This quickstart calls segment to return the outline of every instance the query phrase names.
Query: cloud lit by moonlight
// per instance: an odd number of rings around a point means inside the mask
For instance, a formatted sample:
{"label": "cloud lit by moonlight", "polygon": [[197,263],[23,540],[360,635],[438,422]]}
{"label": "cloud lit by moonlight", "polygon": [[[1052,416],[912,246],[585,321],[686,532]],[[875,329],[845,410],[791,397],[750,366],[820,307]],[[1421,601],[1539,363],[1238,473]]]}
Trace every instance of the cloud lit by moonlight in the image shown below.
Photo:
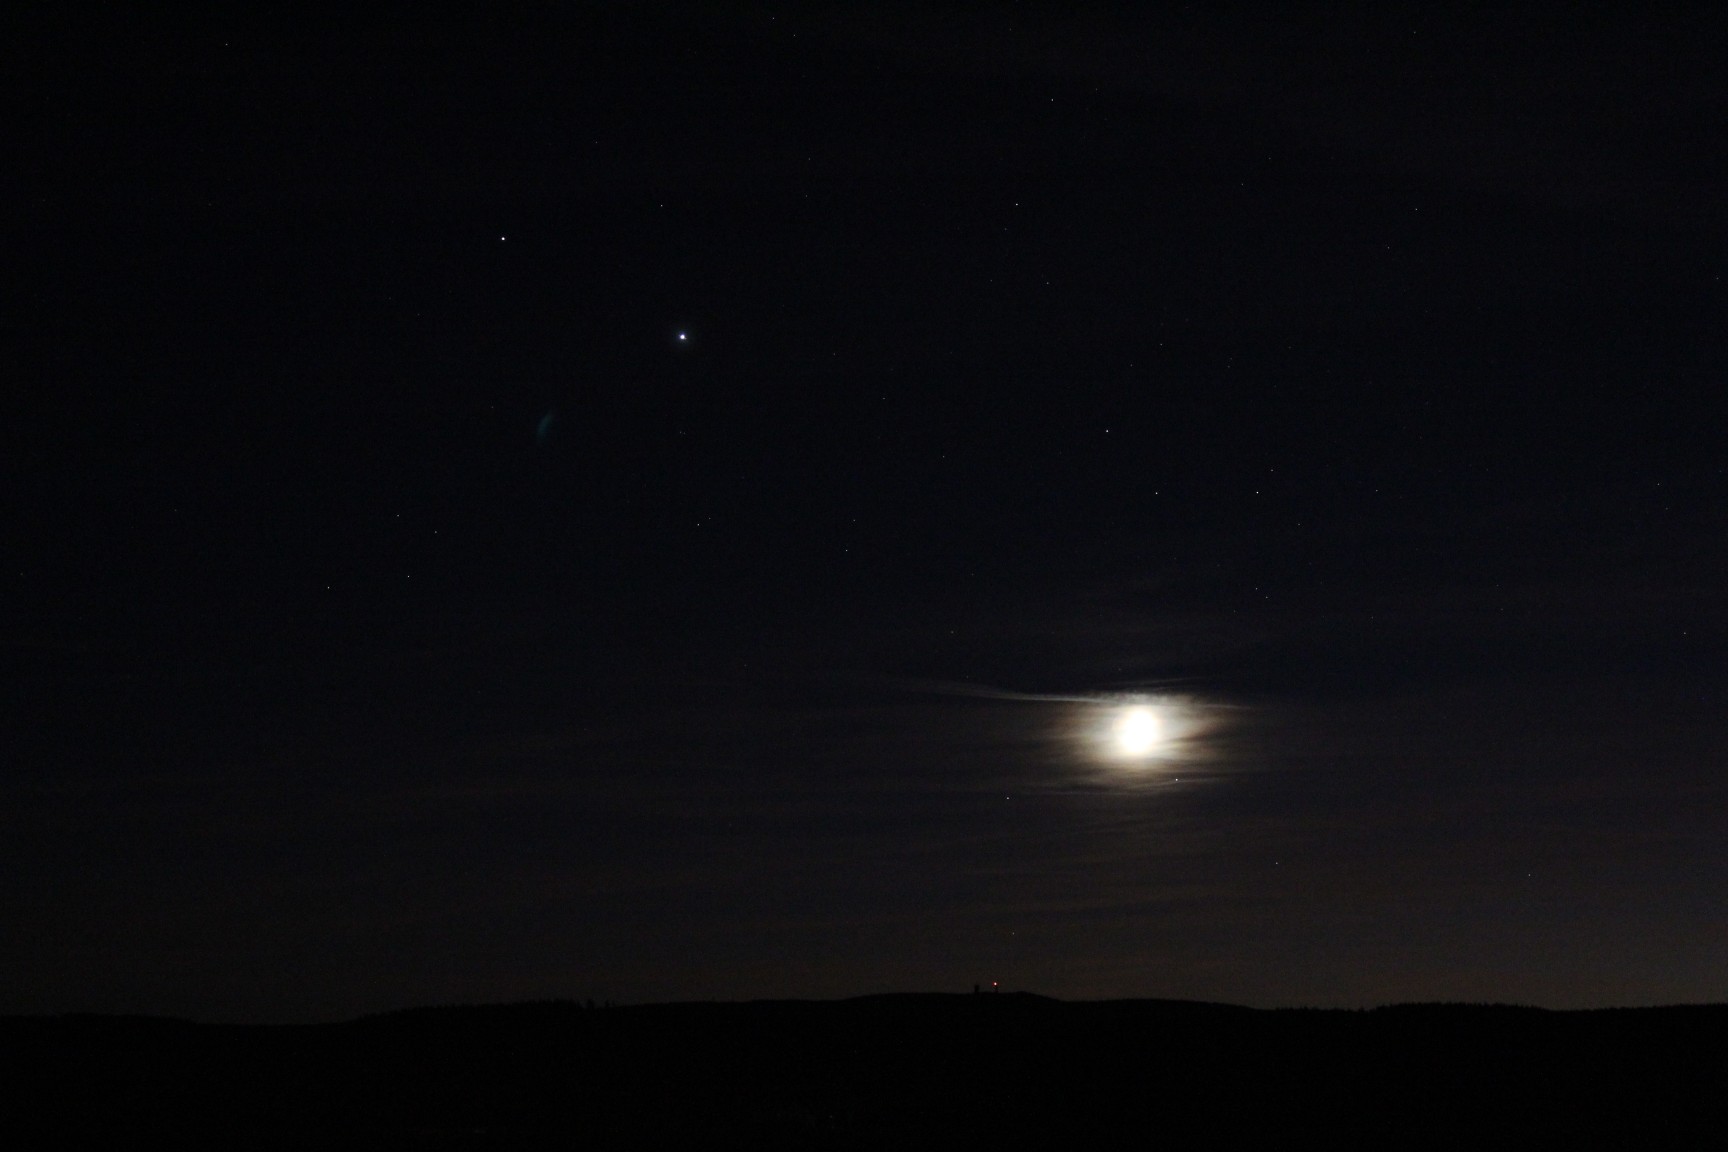
{"label": "cloud lit by moonlight", "polygon": [[1217,765],[1225,753],[1217,744],[1227,713],[1239,712],[1236,708],[1175,693],[1029,693],[972,684],[918,682],[907,686],[936,693],[1065,706],[1066,718],[1057,721],[1051,732],[1058,743],[1121,783],[1150,771],[1163,778],[1162,769],[1181,769],[1207,762]]}

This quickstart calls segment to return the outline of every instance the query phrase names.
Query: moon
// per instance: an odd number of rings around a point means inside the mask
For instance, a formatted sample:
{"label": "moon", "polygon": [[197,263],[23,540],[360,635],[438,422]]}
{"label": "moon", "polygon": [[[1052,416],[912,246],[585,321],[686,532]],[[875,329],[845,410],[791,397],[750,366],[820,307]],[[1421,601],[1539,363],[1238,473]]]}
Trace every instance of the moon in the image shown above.
{"label": "moon", "polygon": [[1157,752],[1164,740],[1164,725],[1157,711],[1146,705],[1132,705],[1122,709],[1115,720],[1112,731],[1116,752],[1125,758],[1143,759]]}

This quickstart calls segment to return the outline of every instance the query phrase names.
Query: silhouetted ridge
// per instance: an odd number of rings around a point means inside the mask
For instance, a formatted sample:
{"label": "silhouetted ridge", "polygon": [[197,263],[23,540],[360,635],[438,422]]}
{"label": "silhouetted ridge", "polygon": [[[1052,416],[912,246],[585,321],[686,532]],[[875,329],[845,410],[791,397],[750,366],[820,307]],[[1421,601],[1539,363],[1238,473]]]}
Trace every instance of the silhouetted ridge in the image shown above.
{"label": "silhouetted ridge", "polygon": [[1689,1127],[1723,1120],[1725,1005],[1563,1013],[1509,1005],[1403,1004],[1368,1011],[1266,1010],[1188,1001],[1064,1002],[1024,993],[869,996],[840,1001],[721,1002],[595,1007],[573,1002],[413,1008],[325,1026],[230,1026],[146,1017],[0,1018],[0,1048],[13,1106],[0,1123],[0,1141],[20,1143],[148,1137],[211,1142],[433,1146],[478,1138],[513,1146],[709,1148],[717,1138],[768,1147],[1046,1147],[1077,1141],[1328,1141],[1330,1147],[1394,1142],[1637,1139],[1661,1144]]}

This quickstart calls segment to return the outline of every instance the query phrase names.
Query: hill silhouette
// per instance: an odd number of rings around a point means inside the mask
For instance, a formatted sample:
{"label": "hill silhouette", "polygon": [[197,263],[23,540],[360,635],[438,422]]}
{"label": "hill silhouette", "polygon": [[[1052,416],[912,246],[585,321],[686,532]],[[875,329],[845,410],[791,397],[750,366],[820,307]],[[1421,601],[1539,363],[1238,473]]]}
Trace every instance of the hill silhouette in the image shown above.
{"label": "hill silhouette", "polygon": [[1677,1141],[1682,1132],[1719,1130],[1726,1111],[1728,1005],[1565,1012],[1506,1006],[1415,1004],[1368,1010],[1266,1010],[1179,1001],[1063,1002],[1027,994],[874,996],[835,1002],[690,1003],[594,1008],[571,1002],[410,1009],[330,1025],[210,1025],[170,1019],[106,1016],[0,1018],[0,1048],[10,1101],[0,1136],[9,1148],[122,1136],[255,1146],[487,1147],[694,1148],[721,1139],[764,1147],[1034,1147],[1082,1140],[1098,1145],[1327,1139],[1334,1147],[1485,1140]]}

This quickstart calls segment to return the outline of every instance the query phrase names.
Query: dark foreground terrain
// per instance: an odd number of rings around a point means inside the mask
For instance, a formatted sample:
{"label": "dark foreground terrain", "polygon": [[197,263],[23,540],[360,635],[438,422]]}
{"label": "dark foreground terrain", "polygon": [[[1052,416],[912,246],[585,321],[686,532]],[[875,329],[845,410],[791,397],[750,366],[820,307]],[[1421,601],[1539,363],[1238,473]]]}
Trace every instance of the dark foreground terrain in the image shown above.
{"label": "dark foreground terrain", "polygon": [[1728,1115],[1728,1006],[1574,1012],[1454,1005],[1404,1006],[1368,1011],[1260,1011],[1220,1005],[1154,1001],[1065,1003],[1028,995],[872,997],[841,1002],[774,1002],[591,1008],[563,1003],[413,1010],[326,1026],[217,1026],[162,1019],[88,1016],[0,1019],[6,1104],[0,1146],[69,1146],[95,1138],[171,1137],[179,1146],[695,1148],[715,1146],[874,1148],[1048,1146],[1210,1146],[1316,1137],[1338,1146],[1576,1141],[1587,1146],[1719,1145]]}

